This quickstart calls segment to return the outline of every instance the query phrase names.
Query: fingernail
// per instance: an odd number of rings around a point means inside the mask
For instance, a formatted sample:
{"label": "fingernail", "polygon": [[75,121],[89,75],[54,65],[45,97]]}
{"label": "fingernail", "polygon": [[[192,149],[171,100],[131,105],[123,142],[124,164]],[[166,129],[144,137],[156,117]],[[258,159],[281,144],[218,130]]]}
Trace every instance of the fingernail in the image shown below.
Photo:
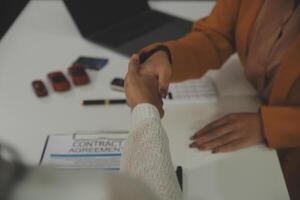
{"label": "fingernail", "polygon": [[191,148],[192,148],[196,147],[196,144],[194,143],[192,143],[188,146]]}
{"label": "fingernail", "polygon": [[212,150],[213,155],[214,154],[218,153],[218,150],[214,149],[215,150]]}
{"label": "fingernail", "polygon": [[160,95],[165,99],[167,96],[167,91],[163,89],[160,90]]}
{"label": "fingernail", "polygon": [[194,140],[195,136],[196,135],[194,135],[190,137],[190,140]]}

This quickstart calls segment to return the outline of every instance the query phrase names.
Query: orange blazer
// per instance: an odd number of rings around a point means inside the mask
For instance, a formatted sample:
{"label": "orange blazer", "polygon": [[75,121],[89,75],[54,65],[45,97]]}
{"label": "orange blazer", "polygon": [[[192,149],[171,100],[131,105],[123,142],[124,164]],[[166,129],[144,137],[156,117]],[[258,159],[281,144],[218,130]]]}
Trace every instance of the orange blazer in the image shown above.
{"label": "orange blazer", "polygon": [[[172,81],[176,82],[188,79],[201,77],[207,70],[220,68],[225,61],[234,53],[237,52],[242,63],[245,64],[246,51],[248,45],[249,34],[265,0],[218,0],[210,15],[196,22],[193,27],[192,31],[185,36],[175,41],[170,41],[151,45],[142,50],[141,52],[147,51],[157,46],[162,44],[168,47],[171,53],[173,70]],[[291,169],[286,173],[291,177],[300,179],[300,148],[300,117],[300,36],[288,49],[283,58],[275,78],[271,92],[268,105],[264,105],[260,108],[263,124],[264,135],[270,148],[283,149],[281,155],[291,154],[291,157],[283,157],[283,161],[288,160],[291,164],[287,164],[282,167]],[[296,191],[300,184],[298,185],[292,184]]]}
{"label": "orange blazer", "polygon": [[[248,44],[249,33],[265,0],[218,0],[214,8],[209,16],[200,20],[195,23],[191,32],[185,36],[175,41],[169,41],[162,44],[166,46],[170,49],[172,60],[172,64],[173,72],[171,80],[175,82],[201,77],[207,70],[220,68],[225,61],[234,53],[237,52],[243,64],[245,63],[245,57]],[[300,146],[300,36],[287,51],[278,70],[274,81],[269,100],[269,104],[261,107],[261,112],[263,123],[264,133],[269,147],[278,149],[283,148],[297,147]],[[142,52],[147,51],[162,43],[157,43],[149,46],[142,50]]]}

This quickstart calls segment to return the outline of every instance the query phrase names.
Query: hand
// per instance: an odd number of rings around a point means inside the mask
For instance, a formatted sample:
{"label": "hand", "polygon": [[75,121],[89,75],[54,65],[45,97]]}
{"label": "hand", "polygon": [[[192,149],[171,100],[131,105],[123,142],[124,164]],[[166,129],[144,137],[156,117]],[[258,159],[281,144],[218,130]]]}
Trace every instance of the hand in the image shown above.
{"label": "hand", "polygon": [[157,108],[159,112],[161,117],[163,117],[164,113],[164,111],[162,107],[163,106],[163,102],[161,97],[158,91],[158,81],[156,77],[149,75],[140,75],[139,72],[140,68],[140,64],[139,59],[137,55],[133,55],[129,63],[128,72],[126,76],[125,83],[125,93],[127,98],[127,102],[130,108],[132,109],[139,104],[144,103],[149,103],[153,105]]}
{"label": "hand", "polygon": [[170,81],[172,71],[168,56],[166,52],[162,51],[158,51],[148,58],[142,65],[140,71],[141,74],[146,75],[152,75],[157,77],[159,82],[158,87],[159,93],[160,93],[162,97],[166,98]]}
{"label": "hand", "polygon": [[212,153],[223,152],[228,152],[233,151],[259,143],[263,141],[264,137],[263,138],[262,124],[260,114],[256,113],[238,113],[236,114],[231,114],[209,124],[202,129],[197,132],[191,139],[194,140],[190,145],[191,148],[197,148],[201,150],[212,150]]}

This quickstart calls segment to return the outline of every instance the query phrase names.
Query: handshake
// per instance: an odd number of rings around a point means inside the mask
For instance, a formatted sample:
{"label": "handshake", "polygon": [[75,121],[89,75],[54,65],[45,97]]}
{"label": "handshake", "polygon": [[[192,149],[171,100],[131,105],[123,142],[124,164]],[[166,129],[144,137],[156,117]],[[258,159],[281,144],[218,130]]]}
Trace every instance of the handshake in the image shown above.
{"label": "handshake", "polygon": [[[261,115],[258,113],[232,113],[217,120],[210,123],[195,133],[191,138],[190,148],[196,148],[203,151],[212,151],[213,153],[234,151],[246,147],[262,142],[264,139]],[[149,103],[155,106],[158,110],[162,118],[164,116],[163,103],[162,98],[166,96],[172,72],[172,68],[167,55],[164,51],[158,51],[148,58],[144,63],[140,63],[138,55],[133,55],[129,63],[129,67],[125,82],[125,90],[129,107],[132,109],[139,104],[144,103]]]}
{"label": "handshake", "polygon": [[136,53],[131,57],[128,68],[128,72],[126,76],[125,83],[125,91],[128,105],[132,109],[139,104],[144,103],[149,103],[155,106],[158,110],[162,119],[164,115],[163,104],[162,98],[166,97],[171,76],[171,65],[169,61],[166,53],[159,51],[146,60],[142,65],[140,62],[139,57]]}

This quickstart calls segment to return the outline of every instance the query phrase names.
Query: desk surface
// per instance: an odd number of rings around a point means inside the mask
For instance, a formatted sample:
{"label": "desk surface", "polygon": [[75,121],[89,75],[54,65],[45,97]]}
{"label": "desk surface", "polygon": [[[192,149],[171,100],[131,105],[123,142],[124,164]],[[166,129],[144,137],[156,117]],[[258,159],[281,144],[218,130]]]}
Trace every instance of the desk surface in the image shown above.
{"label": "desk surface", "polygon": [[[128,130],[130,126],[130,110],[125,106],[101,107],[93,107],[87,108],[80,105],[81,100],[85,98],[105,98],[124,97],[124,95],[110,90],[109,84],[112,78],[125,75],[127,68],[128,58],[122,56],[83,39],[80,35],[61,1],[31,1],[15,23],[0,42],[0,122],[0,140],[13,145],[20,153],[25,162],[29,164],[37,164],[39,160],[44,144],[47,135],[55,133],[72,133],[76,131],[109,130]],[[189,136],[208,122],[230,112],[249,111],[257,111],[259,102],[253,89],[243,77],[242,69],[236,56],[232,57],[220,71],[207,73],[215,80],[220,92],[220,99],[217,104],[205,105],[166,105],[166,116],[163,121],[165,127],[169,135],[172,156],[175,164],[181,164],[184,168],[184,194],[187,199],[229,199],[286,200],[288,196],[276,153],[261,146],[257,146],[233,153],[221,155],[213,155],[190,150],[187,146]],[[51,96],[41,99],[35,97],[31,87],[31,81],[35,79],[42,79],[46,81],[46,73],[55,70],[62,70],[66,73],[66,68],[80,55],[104,57],[110,58],[109,65],[99,72],[89,72],[92,81],[90,85],[76,88],[72,85],[72,91],[61,94],[56,93],[47,85]],[[195,20],[208,14],[215,2],[151,2],[152,7],[189,19]]]}

